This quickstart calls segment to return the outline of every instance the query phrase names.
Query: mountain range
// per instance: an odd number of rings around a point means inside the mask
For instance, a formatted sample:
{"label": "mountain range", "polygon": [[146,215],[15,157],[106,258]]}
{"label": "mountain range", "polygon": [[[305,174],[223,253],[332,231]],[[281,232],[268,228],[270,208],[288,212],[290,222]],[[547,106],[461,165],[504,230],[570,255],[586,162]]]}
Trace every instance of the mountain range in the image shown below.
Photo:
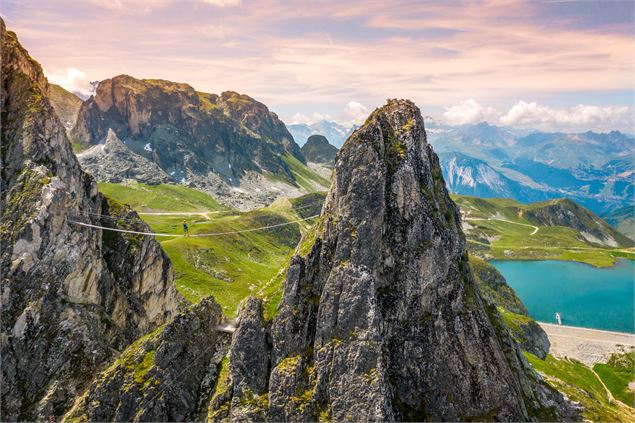
{"label": "mountain range", "polygon": [[444,173],[453,193],[491,197],[509,197],[525,203],[538,200],[564,197],[572,199],[601,215],[634,203],[635,169],[633,159],[635,151],[635,138],[617,131],[606,133],[587,132],[578,134],[536,132],[526,135],[519,135],[508,128],[496,127],[483,122],[478,124],[453,127],[432,124],[434,130],[430,132],[429,139],[442,158]]}
{"label": "mountain range", "polygon": [[[131,151],[157,163],[172,181],[190,184],[217,196],[230,205],[249,208],[269,203],[282,194],[293,195],[327,188],[328,173],[322,168],[307,168],[301,148],[312,135],[323,135],[334,147],[340,147],[355,128],[324,120],[311,124],[294,124],[286,126],[262,104],[247,96],[228,91],[220,96],[197,92],[188,85],[156,80],[138,80],[125,75],[100,82],[94,96],[82,104],[81,99],[59,87],[51,86],[51,100],[78,147],[103,142],[110,127]],[[445,178],[452,193],[485,197],[513,198],[524,203],[564,197],[569,198],[604,216],[617,209],[630,206],[635,199],[634,138],[618,131],[606,133],[547,133],[496,126],[485,123],[455,126],[444,125],[428,118],[428,139],[439,154]],[[214,140],[203,134],[218,130],[213,125],[229,126]],[[257,146],[254,159],[240,153]],[[158,110],[171,103],[172,110]],[[144,127],[153,128],[151,134]],[[136,108],[144,109],[140,115]]]}
{"label": "mountain range", "polygon": [[357,125],[345,126],[333,121],[322,120],[311,124],[293,124],[287,125],[288,130],[293,136],[296,142],[301,146],[305,144],[311,135],[322,135],[326,137],[332,145],[338,148],[342,146],[350,134],[358,127]]}

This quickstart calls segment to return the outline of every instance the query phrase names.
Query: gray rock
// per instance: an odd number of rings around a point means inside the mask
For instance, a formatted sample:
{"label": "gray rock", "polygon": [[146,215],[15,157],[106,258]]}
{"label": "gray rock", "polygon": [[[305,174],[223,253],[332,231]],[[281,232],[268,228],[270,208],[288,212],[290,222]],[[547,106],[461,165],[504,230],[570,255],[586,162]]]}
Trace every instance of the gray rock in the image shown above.
{"label": "gray rock", "polygon": [[0,45],[2,52],[1,92],[3,121],[2,133],[0,253],[2,313],[0,340],[2,360],[1,412],[3,420],[42,420],[61,415],[75,397],[80,393],[99,367],[135,339],[171,319],[177,306],[172,264],[154,239],[77,226],[76,221],[104,226],[115,226],[147,231],[148,227],[129,209],[106,200],[98,191],[94,180],[82,171],[72,151],[64,129],[47,98],[48,85],[41,68],[19,43],[15,34],[5,30],[4,22],[0,18]]}
{"label": "gray rock", "polygon": [[217,329],[225,321],[220,306],[210,297],[178,315],[163,328],[138,340],[124,351],[117,360],[97,377],[90,387],[76,402],[64,419],[74,421],[200,421],[201,413],[205,412],[210,389],[216,382],[219,364],[227,352],[231,336]]}
{"label": "gray rock", "polygon": [[[333,181],[309,254],[293,256],[287,273],[282,300],[271,328],[271,370],[269,374],[268,419],[273,421],[366,420],[436,421],[445,420],[507,420],[512,421],[574,419],[580,418],[562,397],[546,385],[524,359],[518,346],[512,339],[495,307],[483,303],[470,270],[458,210],[446,191],[436,155],[426,141],[423,121],[417,107],[407,100],[390,100],[387,105],[373,112],[364,125],[351,136],[338,154]],[[230,368],[243,367],[245,355],[232,350]],[[252,345],[237,338],[254,336],[236,331],[234,345]],[[262,365],[255,379],[260,380],[266,373]]]}
{"label": "gray rock", "polygon": [[337,147],[330,144],[326,137],[319,135],[311,135],[301,149],[302,153],[309,162],[323,164],[332,167],[335,161],[335,158],[338,151]]}
{"label": "gray rock", "polygon": [[172,178],[155,163],[133,152],[120,140],[110,128],[103,144],[96,145],[77,155],[79,161],[83,169],[94,177],[98,182],[118,182],[129,179],[148,184],[157,184],[170,182]]}
{"label": "gray rock", "polygon": [[209,419],[213,421],[229,420],[233,422],[240,421],[265,421],[267,414],[267,400],[268,396],[270,344],[268,338],[268,328],[262,317],[262,304],[260,300],[250,297],[243,304],[240,311],[239,325],[233,337],[230,352],[229,372],[224,392],[218,389],[211,402]]}
{"label": "gray rock", "polygon": [[[280,195],[297,196],[311,191],[299,184],[288,163],[306,163],[303,155],[282,121],[263,104],[248,96],[229,91],[219,95],[197,92],[190,85],[162,80],[137,79],[124,74],[101,81],[97,87],[95,95],[83,103],[78,114],[77,122],[71,133],[73,141],[86,147],[102,144],[111,130],[133,152],[156,165],[163,173],[150,172],[161,180],[167,175],[176,182],[195,187],[213,195],[226,205],[243,209],[270,204]],[[94,162],[89,170],[100,178],[111,174],[120,179],[128,177],[142,181],[148,177],[149,167],[145,161],[139,170],[140,162],[138,157],[133,158],[134,166],[129,163],[130,154],[126,152],[124,163],[118,165],[114,159],[104,163]],[[115,170],[107,169],[112,164]]]}

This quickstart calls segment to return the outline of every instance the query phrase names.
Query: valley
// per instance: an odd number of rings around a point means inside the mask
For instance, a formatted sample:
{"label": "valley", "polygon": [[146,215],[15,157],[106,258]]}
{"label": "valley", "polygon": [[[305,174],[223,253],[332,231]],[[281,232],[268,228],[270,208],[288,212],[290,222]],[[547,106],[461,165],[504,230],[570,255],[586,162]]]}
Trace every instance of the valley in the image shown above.
{"label": "valley", "polygon": [[[157,239],[170,257],[175,268],[175,280],[177,288],[186,300],[195,304],[211,294],[222,307],[224,313],[230,317],[235,317],[239,303],[249,295],[261,296],[271,301],[271,308],[276,308],[280,293],[282,280],[273,281],[282,267],[289,259],[301,237],[315,220],[312,216],[319,215],[324,195],[318,194],[274,202],[271,206],[248,212],[241,212],[221,205],[211,197],[195,189],[171,185],[119,184],[99,183],[100,190],[108,197],[131,205],[154,232],[175,234],[180,237],[171,238],[158,236]],[[188,223],[191,237],[182,237],[184,220]],[[199,236],[199,234],[218,233],[212,236]]]}

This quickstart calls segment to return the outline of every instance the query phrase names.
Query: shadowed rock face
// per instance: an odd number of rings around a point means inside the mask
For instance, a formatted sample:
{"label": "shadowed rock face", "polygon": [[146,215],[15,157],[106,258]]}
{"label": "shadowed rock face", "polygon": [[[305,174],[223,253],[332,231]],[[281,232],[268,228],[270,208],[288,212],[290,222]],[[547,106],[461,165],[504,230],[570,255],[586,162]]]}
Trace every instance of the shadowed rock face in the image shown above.
{"label": "shadowed rock face", "polygon": [[331,145],[325,137],[321,135],[311,135],[307,140],[307,142],[302,146],[301,150],[306,159],[310,162],[325,164],[329,166],[333,166],[338,149],[335,146]]}
{"label": "shadowed rock face", "polygon": [[47,98],[48,84],[39,65],[20,45],[14,33],[5,31],[4,21],[0,20],[2,126],[0,252],[2,317],[1,321],[2,389],[1,411],[3,420],[41,420],[60,415],[94,375],[95,370],[115,353],[140,336],[171,318],[177,307],[172,265],[158,243],[151,238],[130,236],[77,226],[71,220],[80,220],[98,225],[123,227],[145,231],[149,228],[128,208],[107,200],[99,193],[93,180],[82,171],[72,151],[64,129]]}
{"label": "shadowed rock face", "polygon": [[[560,395],[546,386],[526,363],[518,347],[510,337],[495,307],[483,303],[471,274],[457,208],[447,194],[436,155],[426,141],[423,121],[417,106],[406,100],[390,100],[388,104],[372,113],[364,125],[350,136],[338,155],[333,183],[316,230],[316,239],[308,255],[292,257],[281,303],[270,328],[271,348],[251,330],[242,332],[242,319],[232,345],[245,347],[231,350],[230,370],[244,368],[245,360],[257,351],[261,357],[269,347],[271,371],[263,364],[249,380],[259,380],[268,374],[268,404],[246,401],[264,391],[233,390],[233,395],[212,405],[211,418],[252,419],[254,415],[275,421],[356,420],[513,420],[577,418]],[[241,314],[251,328],[265,325],[257,310],[260,305],[252,301]]]}
{"label": "shadowed rock face", "polygon": [[225,321],[220,306],[212,299],[208,297],[189,309],[179,314],[163,328],[137,341],[125,350],[112,365],[96,377],[90,388],[76,402],[65,418],[74,421],[201,421],[206,415],[209,392],[216,382],[219,364],[227,352],[231,335],[218,330],[219,325]]}

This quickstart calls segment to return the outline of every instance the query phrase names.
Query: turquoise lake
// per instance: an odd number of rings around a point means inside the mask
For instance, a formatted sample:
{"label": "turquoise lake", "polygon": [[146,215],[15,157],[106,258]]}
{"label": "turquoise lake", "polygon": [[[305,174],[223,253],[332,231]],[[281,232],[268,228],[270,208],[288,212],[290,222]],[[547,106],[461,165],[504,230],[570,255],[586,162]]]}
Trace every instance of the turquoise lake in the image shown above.
{"label": "turquoise lake", "polygon": [[595,268],[582,263],[559,261],[497,261],[491,262],[503,275],[509,284],[516,292],[535,320],[556,324],[555,313],[560,312],[563,325],[575,326],[631,333],[635,332],[635,279],[635,262],[627,260],[620,261],[616,266],[608,268]]}

